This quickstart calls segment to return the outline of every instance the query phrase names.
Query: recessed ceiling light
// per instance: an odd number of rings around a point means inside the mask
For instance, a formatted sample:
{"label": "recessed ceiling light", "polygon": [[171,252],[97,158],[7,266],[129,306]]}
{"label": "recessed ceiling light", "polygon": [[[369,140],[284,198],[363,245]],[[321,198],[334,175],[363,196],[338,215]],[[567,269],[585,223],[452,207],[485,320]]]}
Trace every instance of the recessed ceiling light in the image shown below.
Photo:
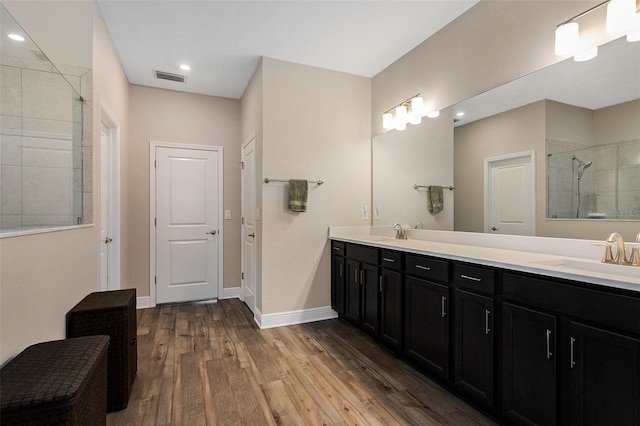
{"label": "recessed ceiling light", "polygon": [[461,117],[465,115],[465,113],[463,112],[459,112],[455,115],[458,117]]}
{"label": "recessed ceiling light", "polygon": [[188,65],[186,64],[182,64],[178,67],[180,67],[180,69],[187,71],[191,69],[192,68]]}
{"label": "recessed ceiling light", "polygon": [[9,35],[8,33],[8,37],[13,40],[18,41],[24,41],[25,39],[24,37],[14,33],[10,33]]}

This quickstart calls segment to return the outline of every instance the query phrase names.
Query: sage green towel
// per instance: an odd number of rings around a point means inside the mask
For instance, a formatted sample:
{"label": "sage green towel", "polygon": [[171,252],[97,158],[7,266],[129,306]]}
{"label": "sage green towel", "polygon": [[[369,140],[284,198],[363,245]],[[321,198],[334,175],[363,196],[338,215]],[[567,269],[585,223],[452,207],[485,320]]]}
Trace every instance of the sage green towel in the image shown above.
{"label": "sage green towel", "polygon": [[428,191],[427,197],[428,201],[428,208],[429,212],[433,213],[437,213],[443,211],[443,188],[440,186],[429,186]]}
{"label": "sage green towel", "polygon": [[308,180],[291,179],[289,182],[289,207],[291,211],[298,212],[306,212],[308,190]]}

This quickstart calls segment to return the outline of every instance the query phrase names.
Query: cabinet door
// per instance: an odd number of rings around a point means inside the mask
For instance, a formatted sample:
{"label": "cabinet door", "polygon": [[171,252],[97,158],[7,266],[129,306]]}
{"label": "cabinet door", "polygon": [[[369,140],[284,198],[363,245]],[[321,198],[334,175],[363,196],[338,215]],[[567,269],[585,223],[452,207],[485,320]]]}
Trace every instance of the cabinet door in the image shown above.
{"label": "cabinet door", "polygon": [[361,295],[360,276],[360,263],[350,259],[346,259],[346,296],[344,317],[355,324],[360,324]]}
{"label": "cabinet door", "polygon": [[555,316],[505,303],[504,302],[502,315],[503,321],[503,372],[502,376],[503,390],[503,414],[517,424],[538,425],[556,425],[556,352],[555,348],[556,322]]}
{"label": "cabinet door", "polygon": [[342,256],[332,255],[332,269],[331,292],[331,296],[332,308],[337,311],[339,315],[343,315],[345,308],[345,260]]}
{"label": "cabinet door", "polygon": [[569,350],[570,354],[569,364],[570,372],[570,423],[576,425],[640,425],[640,341],[632,338],[577,323],[571,321],[570,326]]}
{"label": "cabinet door", "polygon": [[402,274],[397,272],[386,269],[382,269],[380,276],[380,287],[381,299],[380,304],[381,308],[380,323],[380,335],[383,342],[397,350],[401,349],[402,320]]}
{"label": "cabinet door", "polygon": [[443,378],[448,378],[449,364],[449,320],[448,301],[449,287],[412,277],[406,277],[405,306],[405,352],[407,357],[434,374]]}
{"label": "cabinet door", "polygon": [[362,304],[361,313],[361,317],[362,321],[361,326],[364,330],[373,335],[377,336],[379,332],[379,303],[380,299],[379,282],[379,275],[377,267],[367,264],[362,264],[361,269]]}
{"label": "cabinet door", "polygon": [[493,312],[493,302],[491,298],[457,289],[454,291],[455,303],[455,331],[454,358],[455,386],[467,394],[489,406],[493,406]]}

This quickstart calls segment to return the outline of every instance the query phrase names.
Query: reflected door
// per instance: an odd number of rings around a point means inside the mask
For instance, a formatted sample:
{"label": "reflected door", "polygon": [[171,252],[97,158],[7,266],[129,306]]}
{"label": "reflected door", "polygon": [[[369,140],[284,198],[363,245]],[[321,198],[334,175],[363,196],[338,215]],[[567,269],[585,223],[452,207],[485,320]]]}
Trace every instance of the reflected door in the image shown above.
{"label": "reflected door", "polygon": [[533,162],[532,157],[527,155],[514,158],[508,158],[486,162],[488,166],[485,177],[485,232],[516,235],[534,235],[534,186],[532,172]]}
{"label": "reflected door", "polygon": [[213,151],[156,147],[156,214],[157,218],[156,235],[156,279],[157,303],[164,303],[218,298],[218,251],[222,240],[219,239],[218,196],[219,187],[218,158],[221,153]]}

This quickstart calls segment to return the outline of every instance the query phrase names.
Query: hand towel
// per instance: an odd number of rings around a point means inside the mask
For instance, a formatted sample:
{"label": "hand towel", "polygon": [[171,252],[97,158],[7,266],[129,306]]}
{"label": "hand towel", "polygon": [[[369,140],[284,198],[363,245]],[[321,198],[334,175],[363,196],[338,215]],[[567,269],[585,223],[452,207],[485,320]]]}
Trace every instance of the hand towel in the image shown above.
{"label": "hand towel", "polygon": [[289,182],[289,207],[291,211],[298,212],[305,212],[306,210],[308,191],[308,180],[291,179]]}
{"label": "hand towel", "polygon": [[428,191],[427,197],[428,203],[428,208],[429,212],[433,213],[437,213],[443,211],[443,188],[440,186],[429,186]]}

